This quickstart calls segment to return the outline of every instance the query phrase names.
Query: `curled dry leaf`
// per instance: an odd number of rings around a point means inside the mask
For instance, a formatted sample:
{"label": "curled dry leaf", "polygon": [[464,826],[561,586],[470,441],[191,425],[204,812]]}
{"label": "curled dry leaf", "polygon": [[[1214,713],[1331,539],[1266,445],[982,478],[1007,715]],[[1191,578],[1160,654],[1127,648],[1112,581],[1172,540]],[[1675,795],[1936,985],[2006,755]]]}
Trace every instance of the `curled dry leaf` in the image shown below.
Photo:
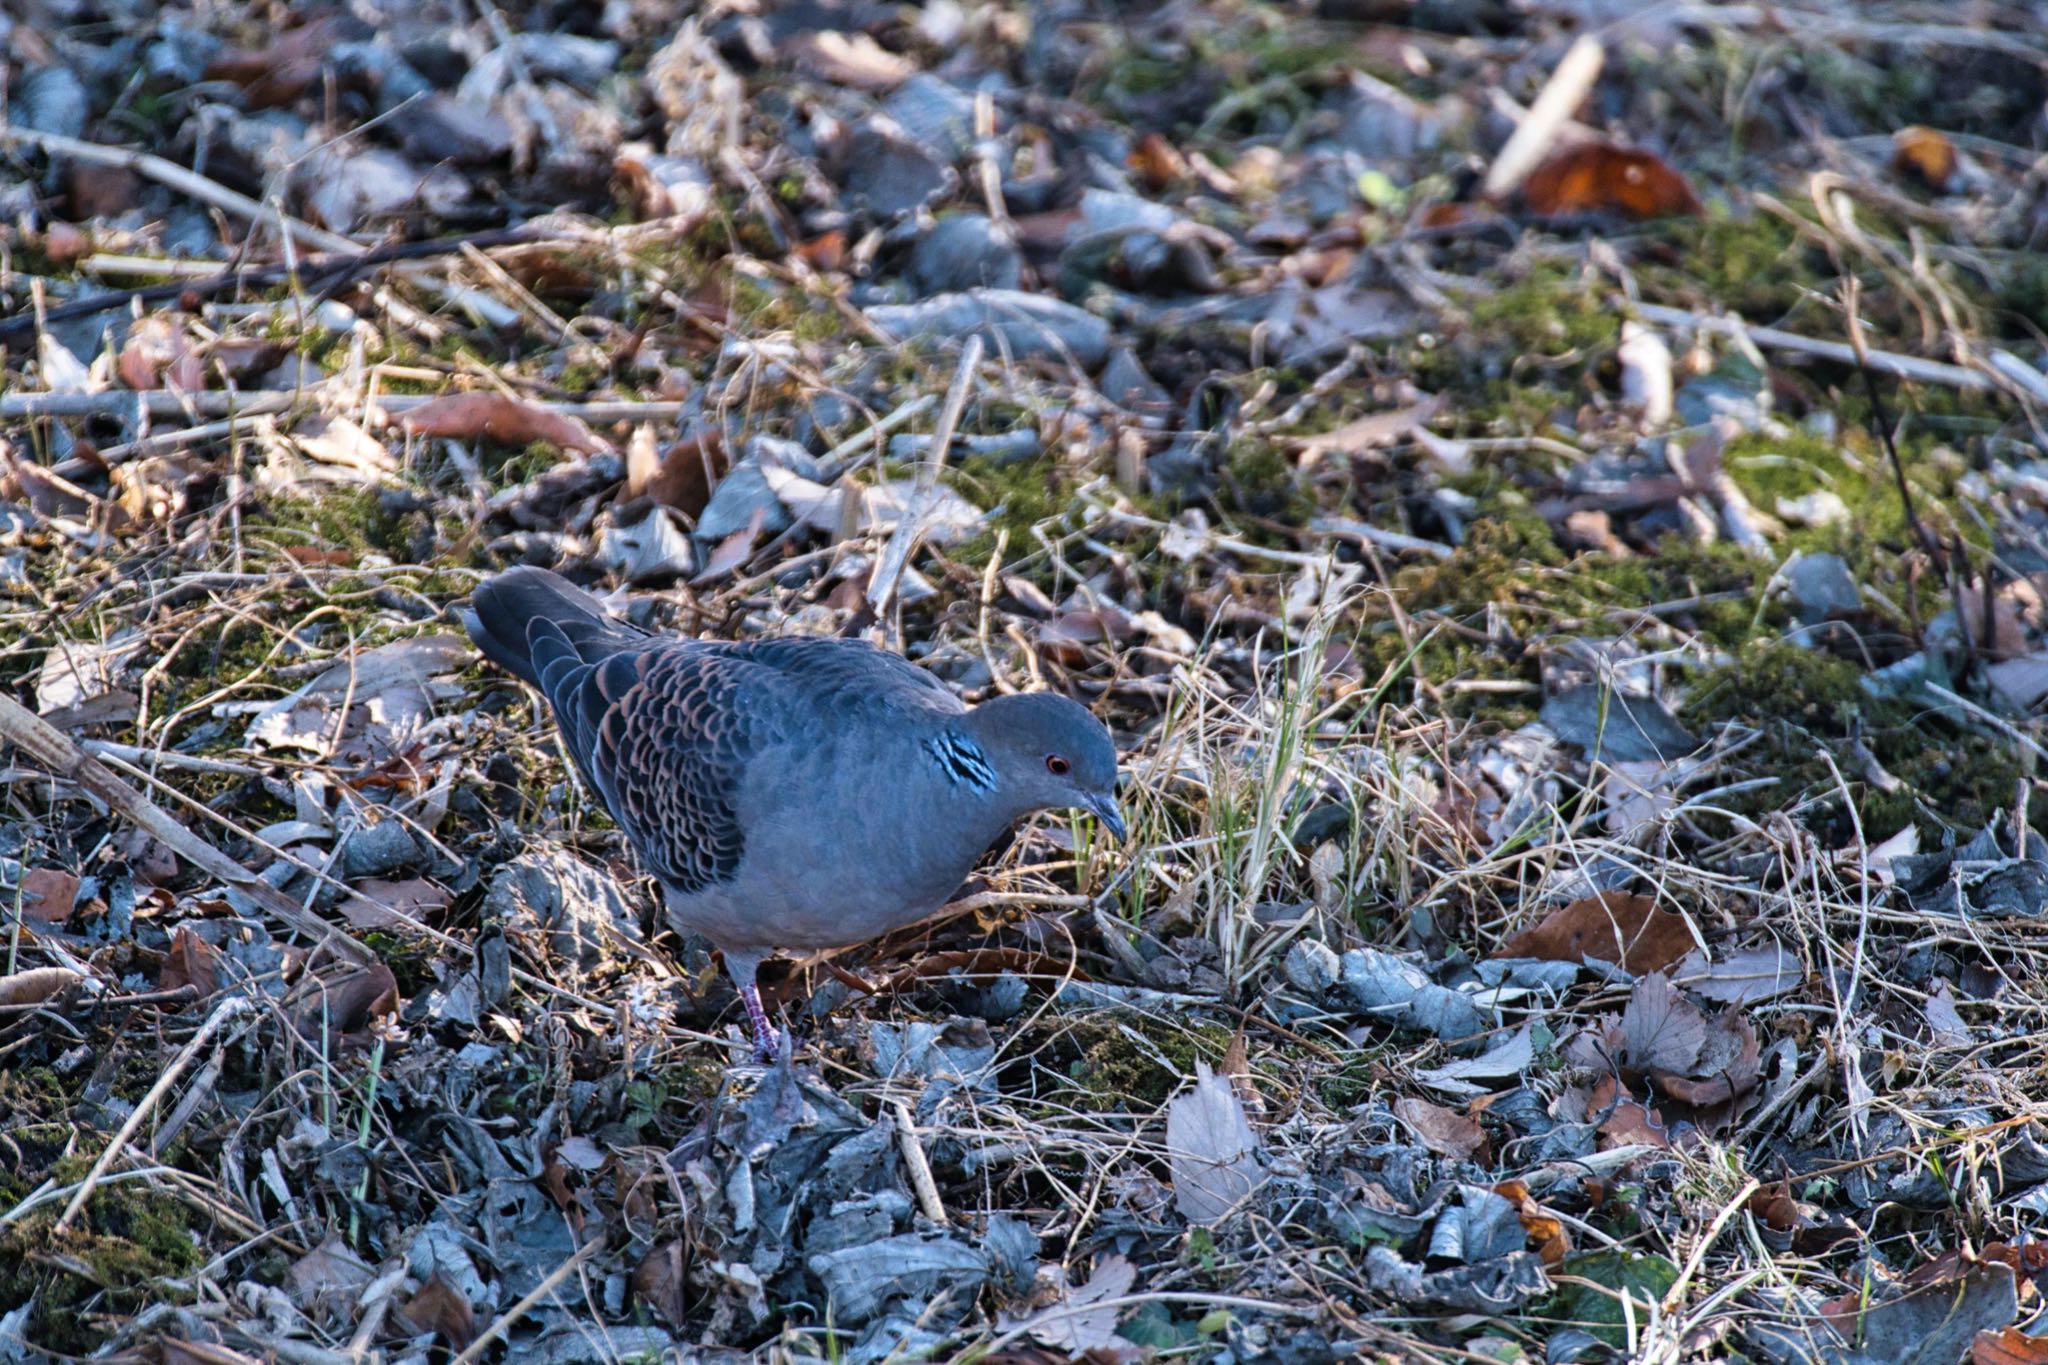
{"label": "curled dry leaf", "polygon": [[117,362],[117,373],[128,388],[140,391],[166,388],[181,391],[192,391],[204,386],[205,364],[196,353],[185,330],[170,317],[154,313],[132,323]]}
{"label": "curled dry leaf", "polygon": [[1909,177],[1938,194],[1954,193],[1962,187],[1962,164],[1954,143],[1941,131],[1914,124],[1894,133],[1892,166],[1895,172]]}
{"label": "curled dry leaf", "polygon": [[80,885],[79,877],[64,870],[51,868],[32,868],[22,874],[20,886],[20,907],[23,918],[49,925],[61,925],[71,917]]}
{"label": "curled dry leaf", "polygon": [[212,995],[218,988],[216,965],[219,959],[218,950],[206,942],[188,925],[179,925],[173,932],[159,980],[159,988],[166,991],[189,987],[201,998]]}
{"label": "curled dry leaf", "polygon": [[40,1003],[84,979],[77,971],[62,967],[45,967],[18,972],[0,978],[0,1006],[20,1006]]}
{"label": "curled dry leaf", "polygon": [[1497,958],[1530,958],[1578,963],[1588,959],[1617,963],[1636,976],[1658,972],[1681,960],[1695,948],[1695,940],[1685,917],[1660,909],[1650,897],[1607,891],[1562,906],[1491,954]]}
{"label": "curled dry leaf", "polygon": [[653,1249],[636,1267],[632,1276],[632,1286],[635,1296],[659,1317],[673,1325],[680,1326],[686,1321],[690,1302],[687,1273],[690,1259],[684,1241],[672,1240]]}
{"label": "curled dry leaf", "polygon": [[302,1037],[315,1044],[352,1041],[351,1035],[360,1035],[374,1020],[395,1012],[400,1002],[397,982],[389,967],[380,962],[364,967],[353,967],[308,979],[293,992],[289,1002],[294,1023]]}
{"label": "curled dry leaf", "polygon": [[1393,1102],[1393,1111],[1416,1135],[1428,1149],[1440,1155],[1466,1160],[1477,1158],[1487,1148],[1488,1140],[1483,1128],[1476,1120],[1445,1107],[1415,1097],[1403,1097]]}
{"label": "curled dry leaf", "polygon": [[397,1310],[398,1315],[418,1333],[435,1333],[450,1349],[459,1351],[467,1347],[475,1336],[474,1308],[467,1297],[448,1283],[436,1271],[413,1297]]}
{"label": "curled dry leaf", "polygon": [[917,67],[909,60],[885,49],[868,34],[816,28],[802,33],[783,44],[782,53],[800,69],[832,83],[874,92],[891,90],[916,73]]}
{"label": "curled dry leaf", "polygon": [[517,446],[546,441],[563,450],[583,454],[614,454],[612,444],[597,435],[580,419],[499,393],[464,393],[433,400],[404,414],[399,424],[414,435],[474,440],[480,439]]}
{"label": "curled dry leaf", "polygon": [[1607,141],[1594,140],[1577,143],[1557,153],[1530,175],[1523,188],[1524,202],[1532,213],[1547,217],[1589,213],[1616,213],[1633,221],[1698,214],[1702,207],[1688,179],[1652,152]]}
{"label": "curled dry leaf", "polygon": [[1494,1185],[1494,1192],[1515,1206],[1529,1242],[1546,1266],[1553,1267],[1562,1263],[1572,1250],[1570,1235],[1562,1220],[1546,1212],[1534,1198],[1526,1184],[1520,1180],[1511,1180]]}

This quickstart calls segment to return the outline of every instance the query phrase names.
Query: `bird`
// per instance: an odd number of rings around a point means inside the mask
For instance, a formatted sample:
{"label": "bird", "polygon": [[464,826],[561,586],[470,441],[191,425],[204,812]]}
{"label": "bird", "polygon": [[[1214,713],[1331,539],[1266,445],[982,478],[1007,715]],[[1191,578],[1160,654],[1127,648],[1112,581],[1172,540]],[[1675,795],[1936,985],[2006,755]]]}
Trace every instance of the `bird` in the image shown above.
{"label": "bird", "polygon": [[610,614],[596,597],[552,571],[522,565],[483,580],[458,616],[482,654],[544,695],[567,757],[658,884],[673,928],[716,946],[746,1010],[758,1061],[774,1061],[782,1044],[759,999],[759,964],[779,951],[840,949],[872,940],[933,913],[963,884],[978,858],[1021,820],[1044,809],[1085,810],[1121,845],[1129,836],[1116,797],[1118,753],[1107,727],[1079,702],[1049,691],[1004,694],[970,707],[933,675],[901,656],[854,638],[800,636],[724,641],[657,635]]}

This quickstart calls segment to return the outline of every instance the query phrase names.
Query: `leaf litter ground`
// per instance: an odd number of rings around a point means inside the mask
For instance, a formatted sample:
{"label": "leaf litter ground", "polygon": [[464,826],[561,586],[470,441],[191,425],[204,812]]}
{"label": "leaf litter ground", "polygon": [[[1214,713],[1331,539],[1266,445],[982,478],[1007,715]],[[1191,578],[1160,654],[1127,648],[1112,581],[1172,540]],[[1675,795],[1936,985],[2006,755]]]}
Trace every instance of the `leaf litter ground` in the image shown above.
{"label": "leaf litter ground", "polygon": [[[2042,462],[2042,40],[2026,10],[1699,6],[1624,18],[1580,4],[809,7],[330,11],[28,4],[0,18],[9,103],[0,164],[0,656],[7,687],[0,1049],[0,1360],[949,1359],[2038,1361],[2048,1154],[2034,1116],[2048,848],[2032,823],[2048,675]],[[780,1066],[747,1066],[742,1020],[705,947],[668,934],[619,837],[563,767],[533,698],[475,663],[450,613],[484,572],[525,561],[615,588],[637,620],[705,635],[869,633],[971,697],[1044,684],[1093,703],[1125,749],[1134,837],[1121,849],[1065,817],[1020,830],[938,921],[769,980],[802,1046]]]}

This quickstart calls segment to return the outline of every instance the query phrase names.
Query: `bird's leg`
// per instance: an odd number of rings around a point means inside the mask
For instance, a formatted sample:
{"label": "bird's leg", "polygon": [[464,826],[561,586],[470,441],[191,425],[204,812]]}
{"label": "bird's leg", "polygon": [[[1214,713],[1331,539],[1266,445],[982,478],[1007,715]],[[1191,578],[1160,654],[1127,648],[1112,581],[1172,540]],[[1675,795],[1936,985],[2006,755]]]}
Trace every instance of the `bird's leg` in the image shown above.
{"label": "bird's leg", "polygon": [[726,967],[735,984],[749,1018],[753,1034],[757,1062],[764,1064],[772,1063],[780,1052],[780,1039],[769,1019],[761,1001],[756,982],[756,974],[761,955],[729,952],[725,954]]}

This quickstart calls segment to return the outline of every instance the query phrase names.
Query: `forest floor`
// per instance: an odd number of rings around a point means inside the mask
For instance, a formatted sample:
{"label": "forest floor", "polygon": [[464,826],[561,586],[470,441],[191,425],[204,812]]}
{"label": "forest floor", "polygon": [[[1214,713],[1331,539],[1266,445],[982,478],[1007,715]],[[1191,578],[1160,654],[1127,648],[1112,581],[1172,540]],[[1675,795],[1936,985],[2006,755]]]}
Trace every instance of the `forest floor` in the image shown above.
{"label": "forest floor", "polygon": [[[2048,755],[2048,26],[2038,3],[1611,6],[1599,0],[1187,0],[1183,3],[354,4],[11,0],[0,29],[0,1361],[1137,1360],[2040,1363],[2048,1201],[2048,840],[2032,826]],[[932,923],[764,978],[799,1043],[789,1065],[754,1066],[737,1002],[706,945],[671,934],[619,834],[565,768],[537,698],[475,656],[453,614],[483,575],[518,562],[557,567],[648,625],[712,637],[865,633],[973,699],[1042,685],[1086,701],[1118,737],[1132,835],[1118,846],[1077,815],[1032,821]]]}

